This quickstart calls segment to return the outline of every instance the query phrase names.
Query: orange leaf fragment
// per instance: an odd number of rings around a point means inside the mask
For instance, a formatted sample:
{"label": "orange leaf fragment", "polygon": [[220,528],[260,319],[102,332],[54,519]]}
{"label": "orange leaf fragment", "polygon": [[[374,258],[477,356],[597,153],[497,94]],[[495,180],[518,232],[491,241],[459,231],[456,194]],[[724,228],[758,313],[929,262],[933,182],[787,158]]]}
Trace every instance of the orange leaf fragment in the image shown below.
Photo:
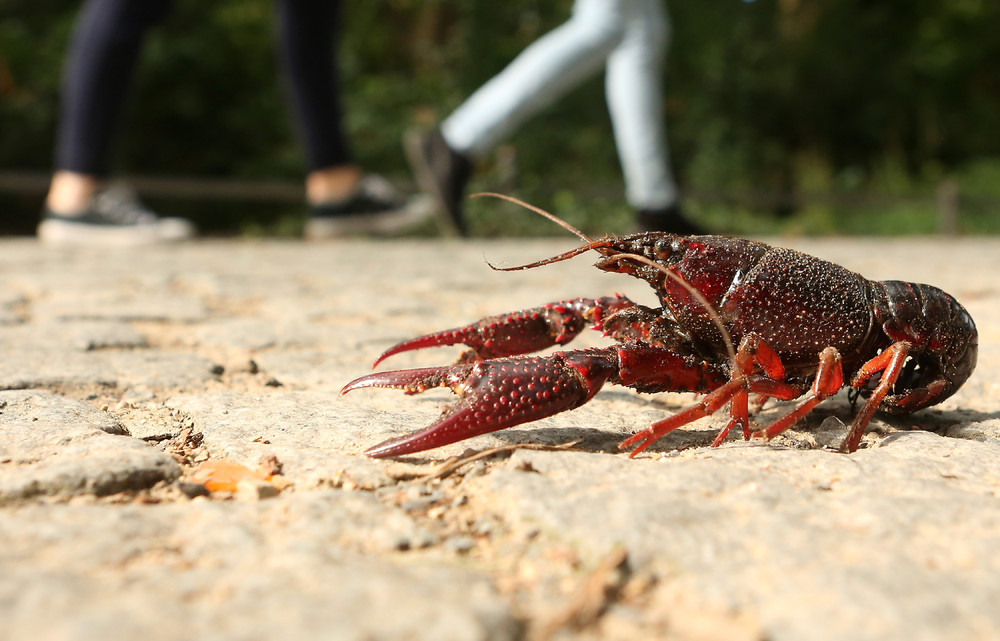
{"label": "orange leaf fragment", "polygon": [[191,474],[188,478],[189,481],[202,484],[211,492],[222,491],[236,492],[238,484],[245,480],[256,480],[271,481],[271,475],[259,469],[253,469],[241,464],[224,460],[210,460],[202,463]]}

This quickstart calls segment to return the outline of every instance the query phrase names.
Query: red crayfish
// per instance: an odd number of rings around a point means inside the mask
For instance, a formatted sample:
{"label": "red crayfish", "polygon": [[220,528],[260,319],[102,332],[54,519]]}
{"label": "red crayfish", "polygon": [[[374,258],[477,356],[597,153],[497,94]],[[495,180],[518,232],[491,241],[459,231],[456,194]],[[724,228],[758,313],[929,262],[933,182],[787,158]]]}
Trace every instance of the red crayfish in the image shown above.
{"label": "red crayfish", "polygon": [[[871,281],[840,266],[802,253],[742,238],[705,235],[685,237],[658,231],[592,240],[558,220],[586,241],[583,245],[555,257],[511,269],[524,269],[563,260],[594,249],[599,255],[595,267],[644,279],[656,292],[660,308],[639,305],[622,296],[572,299],[487,318],[473,324],[419,337],[390,347],[374,364],[396,353],[432,346],[463,344],[471,348],[452,366],[380,372],[350,381],[340,394],[364,387],[396,388],[412,395],[434,387],[450,387],[461,399],[428,428],[374,445],[365,454],[378,458],[418,452],[549,416],[584,404],[608,381],[644,392],[705,392],[699,402],[633,435],[619,444],[634,456],[667,433],[730,404],[729,420],[712,443],[717,447],[736,426],[750,439],[748,395],[786,400],[807,396],[794,410],[753,434],[773,438],[843,387],[846,373],[852,399],[867,398],[839,449],[854,452],[875,410],[904,414],[939,403],[953,394],[971,376],[977,362],[978,336],[972,317],[952,296],[933,286],[897,281]],[[556,352],[543,356],[516,356],[567,343],[588,325],[617,341],[610,347]]]}

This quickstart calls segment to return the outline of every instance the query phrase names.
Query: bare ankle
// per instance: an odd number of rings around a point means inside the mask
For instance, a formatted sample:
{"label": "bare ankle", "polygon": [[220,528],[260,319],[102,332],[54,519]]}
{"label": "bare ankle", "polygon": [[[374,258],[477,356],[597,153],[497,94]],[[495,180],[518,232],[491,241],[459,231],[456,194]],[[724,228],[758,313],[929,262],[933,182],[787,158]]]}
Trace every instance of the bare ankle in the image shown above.
{"label": "bare ankle", "polygon": [[319,204],[339,201],[350,197],[356,190],[362,175],[360,167],[353,165],[340,165],[310,172],[306,179],[306,187],[307,199],[310,204]]}
{"label": "bare ankle", "polygon": [[98,177],[90,175],[67,171],[58,171],[53,175],[49,191],[46,198],[46,205],[51,211],[65,215],[80,213],[86,210],[94,194],[102,182]]}

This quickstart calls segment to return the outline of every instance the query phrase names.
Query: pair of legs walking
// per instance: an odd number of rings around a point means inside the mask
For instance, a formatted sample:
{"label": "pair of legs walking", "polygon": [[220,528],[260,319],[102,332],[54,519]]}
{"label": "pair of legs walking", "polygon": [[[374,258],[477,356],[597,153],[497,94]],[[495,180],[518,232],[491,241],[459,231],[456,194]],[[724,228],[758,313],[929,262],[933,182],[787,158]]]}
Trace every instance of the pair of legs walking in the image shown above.
{"label": "pair of legs walking", "polygon": [[[45,219],[38,230],[43,239],[68,242],[120,238],[124,243],[179,239],[193,235],[193,227],[184,221],[158,219],[135,201],[114,192],[103,194],[101,189],[110,171],[111,147],[139,55],[149,30],[167,16],[173,0],[88,0],[81,10],[71,43],[65,71],[56,152],[56,169],[46,202]],[[382,181],[366,180],[360,167],[355,163],[344,129],[337,50],[339,3],[335,0],[277,0],[275,12],[280,37],[279,51],[284,87],[304,143],[308,168],[305,192],[314,212],[312,223],[343,222],[353,214],[381,214],[399,207],[398,199]]]}
{"label": "pair of legs walking", "polygon": [[[606,68],[606,93],[626,185],[626,199],[637,210],[639,227],[689,233],[700,231],[681,216],[666,147],[662,108],[662,64],[670,26],[660,0],[575,0],[571,19],[534,43],[442,123],[440,130],[409,140],[407,150],[421,185],[439,200],[449,225],[463,234],[462,202],[473,159],[602,67]],[[82,12],[73,38],[65,77],[55,173],[39,235],[57,240],[67,229],[71,239],[83,223],[99,234],[110,228],[143,223],[153,236],[188,237],[194,228],[176,220],[165,229],[150,211],[110,198],[94,198],[109,170],[110,144],[145,36],[170,8],[173,0],[88,0]],[[304,139],[309,170],[306,182],[307,197],[320,219],[337,222],[347,213],[380,213],[399,204],[385,187],[364,189],[361,170],[353,161],[343,128],[336,49],[338,2],[320,0],[279,0],[276,5],[281,39],[280,53],[287,92]]]}

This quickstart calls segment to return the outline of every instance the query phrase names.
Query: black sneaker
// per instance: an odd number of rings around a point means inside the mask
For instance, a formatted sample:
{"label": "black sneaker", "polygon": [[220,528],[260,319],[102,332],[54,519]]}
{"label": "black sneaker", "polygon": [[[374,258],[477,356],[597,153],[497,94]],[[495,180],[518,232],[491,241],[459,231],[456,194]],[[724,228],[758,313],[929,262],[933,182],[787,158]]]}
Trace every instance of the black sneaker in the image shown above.
{"label": "black sneaker", "polygon": [[687,219],[677,203],[661,209],[641,209],[637,211],[637,225],[638,231],[660,231],[683,235],[704,235],[710,232]]}
{"label": "black sneaker", "polygon": [[317,240],[366,235],[390,235],[404,232],[427,220],[433,212],[425,199],[404,200],[388,180],[376,174],[369,174],[362,177],[355,192],[347,199],[336,202],[310,206],[312,215],[306,224],[304,234],[307,239]]}
{"label": "black sneaker", "polygon": [[451,149],[443,138],[439,129],[435,129],[429,132],[409,131],[404,137],[404,149],[412,170],[420,188],[435,200],[442,228],[445,233],[462,236],[466,235],[466,227],[462,208],[466,187],[472,171],[472,165],[469,159]]}
{"label": "black sneaker", "polygon": [[120,247],[175,242],[188,239],[195,235],[196,229],[189,220],[178,218],[161,218],[139,201],[133,191],[123,185],[115,185],[95,193],[88,207],[83,213],[76,215],[59,214],[46,207],[36,233],[42,242],[55,245],[102,246]]}

